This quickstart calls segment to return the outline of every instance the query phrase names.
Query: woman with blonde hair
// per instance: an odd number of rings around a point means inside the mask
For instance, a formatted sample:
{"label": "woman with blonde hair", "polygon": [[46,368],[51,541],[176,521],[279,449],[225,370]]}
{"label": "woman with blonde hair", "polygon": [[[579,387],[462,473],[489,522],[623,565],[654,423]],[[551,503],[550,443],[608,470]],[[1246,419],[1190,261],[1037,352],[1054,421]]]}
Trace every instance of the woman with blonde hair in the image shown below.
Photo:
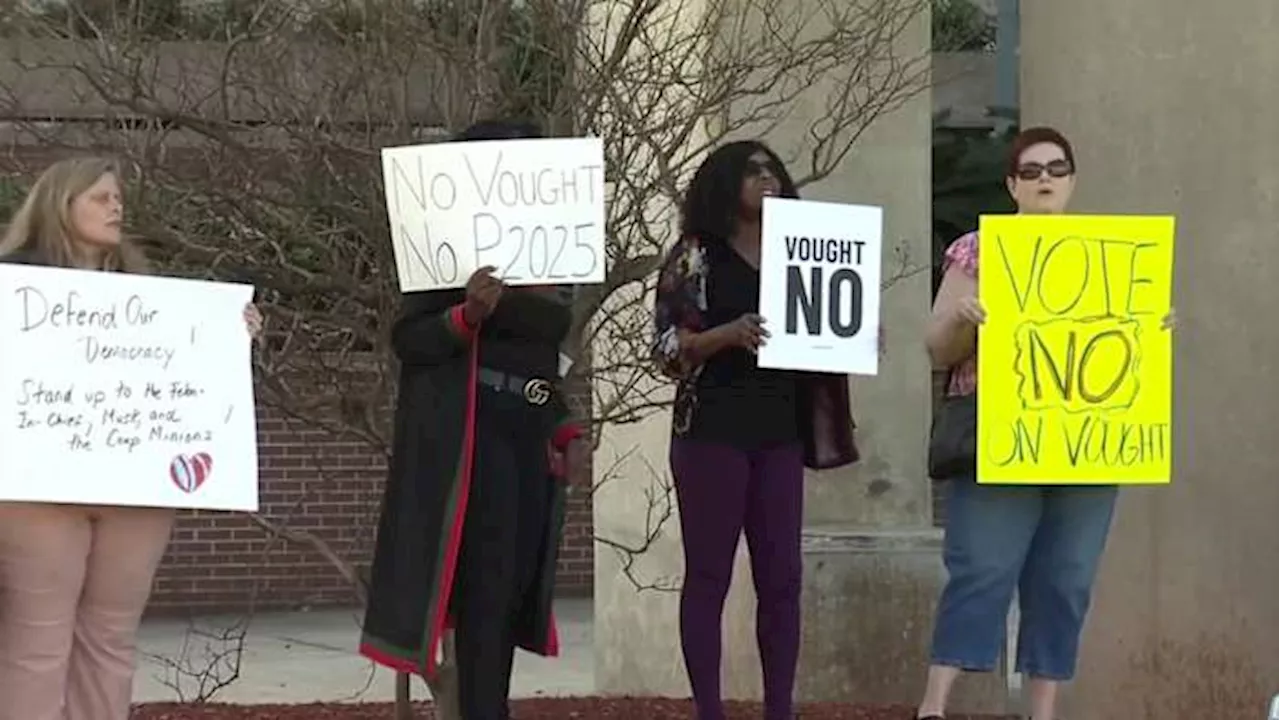
{"label": "woman with blonde hair", "polygon": [[[127,720],[130,710],[136,633],[151,590],[154,574],[166,548],[175,514],[173,509],[157,508],[0,502],[0,720]],[[141,274],[151,272],[145,254],[122,235],[123,205],[118,169],[110,160],[97,158],[73,158],[54,163],[36,180],[0,241],[0,262]],[[251,304],[243,313],[251,335],[259,337],[263,318]]]}

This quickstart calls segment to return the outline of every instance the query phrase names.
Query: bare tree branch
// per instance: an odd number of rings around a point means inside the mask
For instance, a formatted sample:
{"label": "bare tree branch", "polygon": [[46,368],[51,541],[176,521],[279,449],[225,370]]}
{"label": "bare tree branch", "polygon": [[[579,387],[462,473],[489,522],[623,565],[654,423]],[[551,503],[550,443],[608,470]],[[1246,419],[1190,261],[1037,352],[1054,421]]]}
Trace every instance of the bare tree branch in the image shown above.
{"label": "bare tree branch", "polygon": [[249,616],[244,616],[225,626],[209,629],[198,627],[193,621],[184,634],[181,646],[174,655],[154,654],[148,653],[143,657],[161,666],[161,673],[157,678],[162,684],[174,691],[181,703],[204,703],[214,699],[219,692],[235,683],[240,678],[243,653],[249,625]]}
{"label": "bare tree branch", "polygon": [[[248,0],[183,3],[135,0],[128,3],[77,3],[32,10],[26,2],[0,12],[0,134],[9,171],[27,172],[33,152],[113,152],[130,168],[130,225],[170,273],[252,282],[268,318],[269,337],[254,357],[262,402],[314,430],[350,438],[384,457],[390,446],[390,410],[397,371],[387,340],[399,300],[378,160],[380,147],[436,140],[482,116],[519,115],[537,119],[556,134],[602,137],[608,170],[606,282],[578,289],[567,353],[576,359],[568,381],[590,387],[592,438],[606,425],[636,423],[666,407],[670,390],[649,364],[650,309],[656,270],[674,239],[681,191],[708,150],[732,138],[762,136],[802,121],[808,142],[790,164],[801,185],[819,182],[838,168],[870,126],[927,88],[928,54],[903,41],[927,9],[924,0],[508,0],[303,4]],[[644,492],[649,509],[627,537],[596,537],[599,546],[618,554],[636,589],[670,590],[673,578],[641,578],[636,567],[673,515],[669,481],[650,467],[648,479],[604,472],[600,485],[619,484]],[[279,512],[253,518],[262,532],[315,550],[363,597],[363,582],[351,556]],[[897,247],[886,254],[885,289],[920,270]],[[438,702],[450,703],[452,639],[448,640],[445,679],[431,688]],[[403,717],[408,717],[408,679],[397,684]]]}

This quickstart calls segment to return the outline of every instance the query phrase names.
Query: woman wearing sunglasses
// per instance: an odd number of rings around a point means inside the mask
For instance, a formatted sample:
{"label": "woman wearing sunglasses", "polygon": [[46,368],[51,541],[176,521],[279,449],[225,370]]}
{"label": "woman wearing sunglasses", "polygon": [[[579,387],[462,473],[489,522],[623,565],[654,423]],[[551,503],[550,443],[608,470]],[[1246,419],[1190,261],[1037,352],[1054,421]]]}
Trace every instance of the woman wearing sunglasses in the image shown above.
{"label": "woman wearing sunglasses", "polygon": [[720,684],[723,611],[739,540],[745,534],[757,604],[756,629],[762,669],[765,720],[790,720],[794,717],[792,697],[801,637],[801,534],[805,468],[824,469],[845,466],[858,460],[846,375],[762,369],[756,364],[756,353],[769,336],[758,313],[762,207],[766,197],[799,197],[794,182],[777,155],[759,141],[737,141],[719,147],[709,155],[693,176],[682,206],[682,236],[668,255],[658,279],[653,353],[658,367],[677,384],[669,459],[679,507],[685,568],[680,601],[681,644],[698,720],[725,720]]}
{"label": "woman wearing sunglasses", "polygon": [[[1080,634],[1089,605],[1097,568],[1107,538],[1117,495],[1117,486],[1019,486],[981,485],[971,476],[950,478],[944,556],[949,578],[938,604],[926,690],[915,716],[919,720],[942,720],[953,683],[962,672],[988,672],[995,668],[1003,641],[1007,614],[1016,587],[1021,611],[1016,667],[1028,679],[1031,720],[1053,720],[1059,684],[1074,676]],[[986,316],[977,298],[978,234],[971,232],[954,241],[945,253],[944,272],[925,339],[934,367],[949,369],[948,396],[959,396],[977,393],[977,327]],[[1024,130],[1014,140],[1005,182],[1020,214],[1064,213],[1075,184],[1075,161],[1071,144],[1055,129],[1040,127]],[[1172,325],[1172,314],[1164,320],[1167,328]]]}

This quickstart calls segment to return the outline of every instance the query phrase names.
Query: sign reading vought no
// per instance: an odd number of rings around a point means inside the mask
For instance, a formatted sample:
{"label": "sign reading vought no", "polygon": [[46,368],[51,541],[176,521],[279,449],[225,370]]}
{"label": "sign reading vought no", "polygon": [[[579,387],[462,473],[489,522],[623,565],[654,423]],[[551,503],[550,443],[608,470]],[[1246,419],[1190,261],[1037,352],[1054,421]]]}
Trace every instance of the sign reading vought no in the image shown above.
{"label": "sign reading vought no", "polygon": [[759,352],[758,364],[763,368],[874,375],[878,372],[882,208],[876,207],[769,197],[763,203],[760,272],[760,313],[771,336]]}
{"label": "sign reading vought no", "polygon": [[1003,484],[1162,484],[1170,482],[1172,447],[1171,412],[1171,334],[1161,326],[1170,309],[1175,222],[1171,217],[1113,216],[983,216],[979,228],[979,296],[988,316],[978,334],[978,482]]}

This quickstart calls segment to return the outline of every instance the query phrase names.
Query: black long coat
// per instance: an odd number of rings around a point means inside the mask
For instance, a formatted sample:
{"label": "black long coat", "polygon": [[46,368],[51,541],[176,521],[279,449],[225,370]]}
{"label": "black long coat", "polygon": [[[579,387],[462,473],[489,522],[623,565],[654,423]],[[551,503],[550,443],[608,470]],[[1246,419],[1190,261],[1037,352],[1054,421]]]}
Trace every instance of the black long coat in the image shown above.
{"label": "black long coat", "polygon": [[[392,454],[379,523],[360,653],[381,665],[434,678],[439,666],[442,632],[451,627],[450,600],[456,572],[471,481],[476,434],[484,430],[476,424],[476,375],[480,336],[468,329],[461,316],[462,290],[407,294],[393,330],[393,346],[401,365]],[[552,604],[556,560],[564,521],[566,493],[562,482],[549,477],[551,515],[537,584],[518,613],[517,645],[545,657],[559,654]],[[559,393],[552,394],[565,424],[569,413]]]}

